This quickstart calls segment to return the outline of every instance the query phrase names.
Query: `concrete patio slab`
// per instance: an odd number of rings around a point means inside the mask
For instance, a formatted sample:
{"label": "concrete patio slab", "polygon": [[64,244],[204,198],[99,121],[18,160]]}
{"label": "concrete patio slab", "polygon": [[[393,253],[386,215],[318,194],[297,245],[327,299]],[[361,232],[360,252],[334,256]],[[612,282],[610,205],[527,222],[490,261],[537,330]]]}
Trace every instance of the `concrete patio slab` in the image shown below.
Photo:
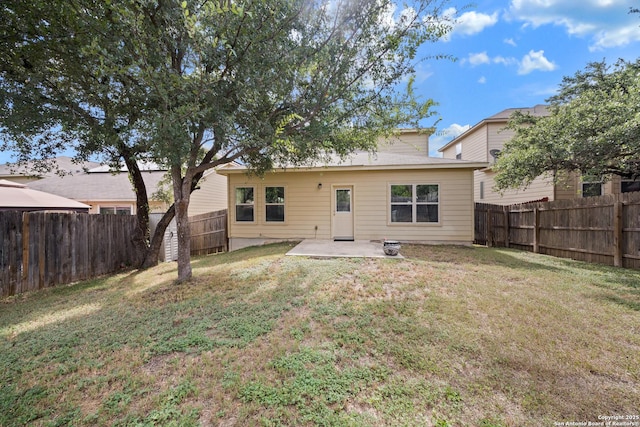
{"label": "concrete patio slab", "polygon": [[384,254],[383,248],[381,242],[364,241],[344,241],[322,240],[308,239],[301,242],[285,254],[291,256],[331,257],[350,257],[379,258],[400,259],[405,258],[400,254],[393,256],[388,256]]}

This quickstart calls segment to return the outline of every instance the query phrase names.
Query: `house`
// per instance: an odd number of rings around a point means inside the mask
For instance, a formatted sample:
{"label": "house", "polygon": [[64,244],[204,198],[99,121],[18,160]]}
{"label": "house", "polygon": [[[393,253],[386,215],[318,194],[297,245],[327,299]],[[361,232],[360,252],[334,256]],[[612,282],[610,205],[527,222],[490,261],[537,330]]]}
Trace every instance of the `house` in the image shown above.
{"label": "house", "polygon": [[474,198],[475,202],[506,205],[542,200],[550,201],[621,193],[640,190],[640,181],[627,181],[615,176],[606,182],[584,180],[579,174],[571,173],[564,177],[555,185],[550,177],[538,177],[525,189],[510,190],[500,193],[494,190],[496,172],[492,168],[505,143],[514,136],[514,131],[505,128],[511,116],[516,110],[539,117],[546,117],[549,113],[546,105],[537,105],[530,108],[510,108],[484,119],[439,149],[444,158],[473,161],[488,162],[489,166],[474,172]]}
{"label": "house", "polygon": [[514,135],[514,131],[504,129],[513,113],[519,111],[540,117],[549,115],[546,105],[538,105],[531,108],[510,108],[484,119],[439,149],[444,158],[487,162],[490,166],[474,171],[474,200],[478,202],[505,205],[540,200],[546,200],[551,201],[576,197],[575,183],[573,179],[564,183],[554,185],[552,178],[538,177],[525,189],[506,190],[503,194],[494,190],[496,172],[492,168],[506,141],[510,140]]}
{"label": "house", "polygon": [[9,164],[9,163],[0,165],[0,179],[3,179],[24,184],[42,179],[46,177],[58,175],[58,173],[69,174],[73,174],[82,173],[84,170],[98,167],[100,163],[92,162],[88,162],[81,164],[74,162],[72,158],[65,156],[60,156],[55,158],[55,168],[50,170],[42,171],[37,171],[35,163],[31,162],[23,165]]}
{"label": "house", "polygon": [[[42,173],[33,171],[33,165],[14,166],[10,164],[0,165],[0,178],[29,185],[30,188],[55,194],[91,205],[90,213],[127,214],[135,214],[137,210],[135,194],[125,167],[115,173],[108,166],[93,162],[77,165],[70,157],[60,156],[55,159],[57,170],[47,171]],[[227,205],[227,192],[226,177],[216,174],[214,170],[206,171],[197,188],[192,194],[189,210],[190,216],[226,209]],[[159,198],[157,190],[162,189],[169,199],[172,191],[165,169],[151,163],[142,163],[141,167],[150,200],[151,213],[164,213],[169,204]],[[60,176],[56,171],[63,172]]]}
{"label": "house", "polygon": [[[125,168],[113,173],[108,166],[98,166],[84,171],[77,171],[72,174],[60,176],[56,175],[49,176],[28,183],[29,187],[35,190],[44,191],[81,202],[91,206],[89,213],[94,214],[116,214],[135,215],[137,208],[134,190]],[[153,194],[157,192],[161,186],[161,182],[166,175],[165,171],[155,165],[145,164],[141,169],[149,197],[150,212],[165,212],[168,206],[167,202],[154,198]]]}
{"label": "house", "polygon": [[227,209],[227,178],[223,175],[217,174],[215,169],[208,169],[203,175],[196,189],[191,194],[188,212],[188,216],[192,216]]}
{"label": "house", "polygon": [[381,141],[378,154],[359,152],[343,160],[338,158],[323,164],[305,167],[289,167],[275,169],[261,177],[249,174],[246,167],[237,165],[220,168],[217,172],[228,177],[228,233],[230,250],[277,241],[311,239],[352,240],[376,240],[391,239],[405,242],[471,244],[474,237],[473,170],[488,166],[483,162],[428,157],[428,134],[419,130],[404,130],[392,141]]}
{"label": "house", "polygon": [[37,211],[76,212],[87,213],[90,207],[79,202],[55,195],[31,189],[24,184],[6,180],[0,178],[0,211],[8,210],[24,212]]}

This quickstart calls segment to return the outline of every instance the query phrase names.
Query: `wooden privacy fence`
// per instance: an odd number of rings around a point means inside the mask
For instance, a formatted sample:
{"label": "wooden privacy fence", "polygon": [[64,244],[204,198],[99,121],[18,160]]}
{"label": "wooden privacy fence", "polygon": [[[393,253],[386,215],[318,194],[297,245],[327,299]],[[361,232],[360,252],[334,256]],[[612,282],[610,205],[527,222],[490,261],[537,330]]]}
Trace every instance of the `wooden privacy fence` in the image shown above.
{"label": "wooden privacy fence", "polygon": [[193,216],[189,218],[191,237],[191,255],[203,255],[227,251],[227,209]]}
{"label": "wooden privacy fence", "polygon": [[549,202],[541,202],[504,206],[475,203],[475,243],[490,246],[509,247],[566,258],[630,268],[640,268],[640,192]]}
{"label": "wooden privacy fence", "polygon": [[60,284],[64,284],[88,279],[117,271],[124,267],[139,264],[141,254],[136,249],[134,241],[139,235],[135,216],[77,214],[73,213],[59,213],[0,211],[0,296],[7,296]]}

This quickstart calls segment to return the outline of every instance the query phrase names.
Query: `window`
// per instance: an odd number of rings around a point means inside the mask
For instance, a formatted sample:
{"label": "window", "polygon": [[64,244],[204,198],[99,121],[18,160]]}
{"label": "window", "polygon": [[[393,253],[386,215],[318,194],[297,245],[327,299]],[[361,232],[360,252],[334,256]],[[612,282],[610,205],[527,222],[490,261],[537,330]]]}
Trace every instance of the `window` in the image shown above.
{"label": "window", "polygon": [[101,206],[99,210],[100,215],[101,214],[123,215],[131,215],[131,207],[103,207]]}
{"label": "window", "polygon": [[621,192],[623,193],[640,191],[640,181],[634,181],[624,180],[622,181],[621,182]]}
{"label": "window", "polygon": [[602,194],[602,183],[598,182],[583,182],[582,185],[582,197],[586,197],[601,196]]}
{"label": "window", "polygon": [[391,217],[391,223],[437,223],[439,220],[439,186],[436,184],[409,184],[405,185],[390,185]]}
{"label": "window", "polygon": [[351,212],[351,189],[336,189],[336,212]]}
{"label": "window", "polygon": [[284,222],[285,210],[285,191],[284,187],[265,187],[265,200],[266,222]]}
{"label": "window", "polygon": [[235,207],[236,221],[241,222],[254,222],[254,187],[236,187],[236,205]]}
{"label": "window", "polygon": [[479,197],[481,200],[484,199],[484,181],[480,181],[479,186],[479,193],[480,191]]}
{"label": "window", "polygon": [[456,147],[456,159],[460,160],[461,158],[462,160],[462,145],[461,143],[457,143],[455,147]]}

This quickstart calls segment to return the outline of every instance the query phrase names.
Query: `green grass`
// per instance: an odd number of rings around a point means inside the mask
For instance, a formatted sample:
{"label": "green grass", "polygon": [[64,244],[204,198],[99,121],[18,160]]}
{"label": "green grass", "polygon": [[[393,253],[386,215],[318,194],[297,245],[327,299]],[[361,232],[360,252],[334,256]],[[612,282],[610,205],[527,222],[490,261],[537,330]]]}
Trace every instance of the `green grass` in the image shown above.
{"label": "green grass", "polygon": [[355,426],[551,426],[558,422],[596,422],[599,415],[636,415],[640,406],[640,272],[581,263],[510,250],[437,246],[403,246],[404,260],[342,259],[314,259],[284,256],[290,245],[282,244],[193,259],[194,281],[175,286],[175,264],[165,264],[145,272],[133,272],[0,300],[0,426],[152,426],[247,425],[270,426],[298,425]]}

